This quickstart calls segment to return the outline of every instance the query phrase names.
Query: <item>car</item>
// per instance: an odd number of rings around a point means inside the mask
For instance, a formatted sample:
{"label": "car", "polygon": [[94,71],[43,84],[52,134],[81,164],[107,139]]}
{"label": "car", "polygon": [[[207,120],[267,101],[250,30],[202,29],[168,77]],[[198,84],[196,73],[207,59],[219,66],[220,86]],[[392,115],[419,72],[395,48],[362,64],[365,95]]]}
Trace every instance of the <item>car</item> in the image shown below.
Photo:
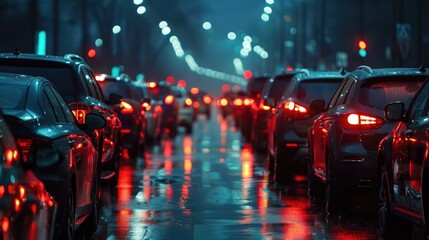
{"label": "car", "polygon": [[351,206],[351,198],[353,193],[360,189],[375,190],[377,185],[377,170],[378,166],[377,153],[379,142],[394,128],[395,122],[384,119],[384,107],[388,102],[401,101],[408,107],[412,99],[427,78],[429,73],[417,68],[383,68],[373,69],[367,66],[360,66],[353,71],[347,74],[331,100],[326,111],[324,107],[324,99],[316,99],[310,104],[313,111],[321,113],[308,130],[309,150],[309,162],[308,174],[309,194],[312,199],[316,199],[325,193],[326,203],[326,209],[329,214],[340,214],[347,211]]}
{"label": "car", "polygon": [[216,105],[218,106],[219,110],[220,113],[223,118],[226,118],[232,114],[233,108],[233,101],[235,98],[236,94],[234,91],[230,90],[226,91],[223,91],[219,96],[216,101]]}
{"label": "car", "polygon": [[259,102],[261,98],[263,89],[266,82],[270,80],[270,76],[266,75],[258,76],[249,79],[245,92],[250,99],[251,103],[249,107],[243,108],[241,116],[241,120],[242,123],[240,128],[243,139],[246,143],[250,143],[251,139],[253,120],[252,108],[256,108],[259,106]]}
{"label": "car", "polygon": [[[0,113],[0,208],[0,224],[2,228],[0,239],[31,239],[36,236],[41,239],[52,239],[57,205],[56,201],[47,191],[43,183],[36,177],[32,171],[26,168],[12,132],[7,125]],[[11,191],[4,191],[7,189],[11,189]]]}
{"label": "car", "polygon": [[243,125],[247,122],[247,119],[245,118],[244,117],[246,113],[250,113],[250,108],[252,104],[253,101],[244,90],[238,90],[235,97],[233,100],[233,108],[232,115],[234,120],[235,126],[239,129],[241,129]]}
{"label": "car", "polygon": [[[387,104],[385,107],[384,115],[387,120],[396,123],[391,132],[385,137],[381,141],[379,145],[377,162],[379,207],[378,210],[378,229],[381,236],[385,239],[389,239],[398,238],[405,239],[410,236],[412,223],[415,223],[427,230],[429,225],[428,220],[429,214],[428,203],[429,205],[428,184],[428,171],[429,163],[428,158],[429,144],[428,131],[429,127],[428,108],[429,85],[427,80],[414,100],[406,112],[408,103],[403,101],[399,101]],[[428,238],[428,232],[426,230],[424,238]]]}
{"label": "car", "polygon": [[209,120],[211,116],[211,108],[212,98],[211,94],[210,94],[203,90],[196,87],[192,87],[194,88],[190,88],[188,92],[188,96],[190,97],[193,102],[194,110],[194,116],[193,118],[194,122],[197,118],[198,113],[199,114],[203,114],[205,115],[207,120]]}
{"label": "car", "polygon": [[163,131],[162,126],[163,111],[162,103],[161,103],[150,96],[149,92],[148,87],[144,82],[140,81],[134,81],[131,83],[135,86],[138,99],[140,100],[144,109],[147,121],[147,125],[145,135],[145,142],[146,146],[160,145],[161,143],[162,135]]}
{"label": "car", "polygon": [[106,98],[113,93],[122,96],[122,101],[118,104],[112,106],[117,114],[122,124],[120,131],[120,143],[123,148],[127,149],[130,157],[134,159],[144,152],[145,144],[145,136],[147,125],[147,118],[146,113],[138,96],[137,90],[131,82],[134,81],[125,75],[115,77],[105,74],[96,75],[96,79],[102,90],[104,95]]}
{"label": "car", "polygon": [[173,93],[173,95],[178,104],[178,122],[179,126],[183,126],[185,129],[186,134],[191,134],[193,131],[193,125],[194,111],[193,102],[191,98],[189,97],[185,88],[178,86],[171,86]]}
{"label": "car", "polygon": [[154,82],[156,81],[151,81],[146,83],[147,87],[150,97],[154,99],[160,103],[163,109],[162,120],[162,131],[168,133],[170,137],[175,138],[178,132],[179,120],[178,121],[179,109],[179,105],[174,96],[174,93],[171,87],[172,86],[165,81]]}
{"label": "car", "polygon": [[308,129],[319,115],[311,110],[310,103],[315,99],[322,99],[327,102],[330,100],[343,79],[343,75],[338,71],[316,71],[300,70],[292,79],[289,85],[282,94],[279,104],[275,105],[275,99],[271,98],[266,99],[267,105],[272,108],[267,125],[267,148],[268,164],[270,172],[276,182],[289,182],[298,169],[307,169],[308,144],[307,133]]}
{"label": "car", "polygon": [[87,113],[85,123],[79,126],[71,110],[51,82],[44,78],[16,74],[2,73],[0,77],[0,105],[3,111],[3,116],[14,135],[21,150],[23,161],[45,185],[47,190],[54,198],[58,204],[57,218],[55,224],[55,237],[63,239],[72,238],[79,227],[89,234],[94,234],[97,227],[99,216],[99,192],[100,188],[98,152],[91,139],[82,129],[99,129],[104,127],[106,121],[102,116],[91,113]]}
{"label": "car", "polygon": [[290,71],[275,76],[269,80],[265,84],[263,90],[261,94],[260,100],[256,101],[259,105],[253,104],[252,107],[252,115],[251,140],[252,145],[254,150],[257,154],[266,155],[267,145],[267,127],[268,119],[271,113],[271,107],[267,106],[266,100],[270,98],[274,100],[274,103],[271,105],[277,105],[281,98],[283,92],[289,85],[293,77],[297,72],[295,71]]}
{"label": "car", "polygon": [[121,125],[121,122],[116,113],[108,104],[112,105],[120,103],[122,97],[116,94],[111,94],[107,100],[104,97],[102,91],[95,78],[95,75],[90,66],[79,55],[71,54],[67,54],[63,56],[41,55],[22,53],[16,51],[13,53],[4,53],[0,54],[0,72],[8,72],[27,75],[42,76],[52,82],[71,109],[79,124],[85,124],[86,114],[91,113],[100,114],[106,119],[107,123],[103,129],[91,129],[85,130],[88,135],[91,136],[93,143],[97,148],[101,162],[100,177],[103,181],[109,183],[110,186],[115,187],[117,182],[117,176],[121,154],[121,150],[119,142]]}

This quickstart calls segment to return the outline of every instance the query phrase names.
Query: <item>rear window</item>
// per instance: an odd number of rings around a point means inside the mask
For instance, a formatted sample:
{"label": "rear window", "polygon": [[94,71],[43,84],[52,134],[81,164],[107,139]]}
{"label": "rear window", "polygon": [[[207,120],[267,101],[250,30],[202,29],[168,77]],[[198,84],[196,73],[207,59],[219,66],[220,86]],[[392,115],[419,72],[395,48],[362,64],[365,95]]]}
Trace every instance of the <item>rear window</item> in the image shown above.
{"label": "rear window", "polygon": [[21,74],[36,76],[41,76],[51,81],[61,95],[65,98],[74,96],[78,90],[77,81],[74,80],[75,75],[73,69],[62,66],[28,66],[26,65],[14,66],[8,65],[10,66],[0,66],[0,72],[5,72]]}
{"label": "rear window", "polygon": [[5,84],[1,84],[3,85],[0,85],[0,108],[10,110],[21,110],[25,109],[27,97],[27,92],[28,88],[25,86],[21,86]]}
{"label": "rear window", "polygon": [[286,88],[290,85],[293,75],[289,76],[286,76],[276,77],[270,86],[268,94],[267,93],[268,98],[273,98],[277,100],[281,98],[282,94]]}
{"label": "rear window", "polygon": [[405,103],[405,107],[408,108],[412,100],[416,93],[421,87],[426,79],[426,76],[401,76],[399,77],[389,77],[375,78],[368,81],[362,85],[359,94],[359,103],[374,108],[383,110],[386,104],[392,102],[396,101],[400,101]]}
{"label": "rear window", "polygon": [[119,94],[120,95],[125,98],[134,98],[131,91],[130,87],[126,84],[128,83],[117,82],[103,81],[99,81],[98,83],[102,89],[104,97],[107,99],[108,99],[110,94],[113,93]]}
{"label": "rear window", "polygon": [[298,85],[297,94],[297,99],[305,103],[311,103],[311,101],[318,99],[324,99],[327,104],[330,101],[333,95],[341,83],[341,80],[333,79],[326,79],[318,81],[303,81]]}
{"label": "rear window", "polygon": [[254,98],[260,97],[261,94],[265,84],[269,79],[268,77],[264,77],[262,78],[257,78],[253,79],[251,82],[250,81],[247,89],[247,93],[248,91],[253,99]]}

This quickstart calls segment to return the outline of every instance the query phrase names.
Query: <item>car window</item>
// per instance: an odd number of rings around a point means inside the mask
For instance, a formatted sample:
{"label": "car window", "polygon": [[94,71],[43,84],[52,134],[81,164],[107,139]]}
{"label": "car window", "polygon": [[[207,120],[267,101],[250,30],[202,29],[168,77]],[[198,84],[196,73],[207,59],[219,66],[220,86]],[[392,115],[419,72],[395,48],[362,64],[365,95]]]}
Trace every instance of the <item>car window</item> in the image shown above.
{"label": "car window", "polygon": [[399,76],[395,77],[382,77],[372,78],[365,82],[361,87],[359,94],[359,103],[372,108],[383,110],[386,104],[395,101],[400,101],[405,103],[405,108],[407,109],[412,100],[416,93],[420,88],[425,78],[421,76]]}
{"label": "car window", "polygon": [[0,108],[4,109],[15,110],[20,110],[25,109],[27,98],[27,92],[28,90],[26,86],[20,86],[7,84],[3,84],[1,85],[0,86]]}
{"label": "car window", "polygon": [[[30,62],[25,62],[21,63],[13,63],[14,65],[6,65],[0,66],[0,72],[6,72],[22,74],[36,76],[41,76],[51,81],[63,97],[69,101],[74,101],[74,96],[78,90],[79,87],[77,82],[74,80],[75,76],[73,68],[62,65],[63,66],[58,66],[53,64]],[[7,64],[6,62],[1,64]]]}
{"label": "car window", "polygon": [[98,80],[97,82],[95,76],[91,70],[83,68],[89,78],[91,83],[94,87],[96,95],[96,99],[101,100],[99,101],[104,101],[105,98],[104,97],[102,90],[98,84]]}
{"label": "car window", "polygon": [[297,99],[298,99],[305,103],[309,103],[316,99],[324,99],[327,104],[331,98],[333,94],[340,85],[340,80],[330,79],[319,79],[321,80],[307,81],[302,81],[298,84],[297,91]]}
{"label": "car window", "polygon": [[417,119],[423,116],[428,116],[428,109],[427,104],[428,106],[429,92],[429,84],[426,83],[420,92],[416,97],[412,106],[411,105],[410,114],[410,118],[413,119]]}
{"label": "car window", "polygon": [[59,93],[55,90],[52,89],[52,91],[54,94],[57,100],[60,104],[61,106],[61,108],[65,117],[66,122],[72,124],[76,123],[75,117],[74,116],[70,108]]}
{"label": "car window", "polygon": [[49,103],[50,102],[54,112],[57,122],[64,123],[66,122],[66,119],[62,110],[62,106],[61,105],[58,101],[53,92],[51,88],[47,86],[45,86],[44,90],[48,98]]}
{"label": "car window", "polygon": [[52,104],[49,100],[49,98],[46,92],[44,91],[42,95],[41,100],[43,106],[42,109],[44,113],[45,117],[44,118],[46,122],[53,123],[57,122],[57,118],[56,118]]}
{"label": "car window", "polygon": [[336,94],[332,100],[334,100],[330,103],[329,107],[334,107],[345,103],[345,99],[346,100],[349,93],[350,91],[351,93],[352,86],[355,81],[351,78],[349,78],[341,89],[338,89],[337,93]]}
{"label": "car window", "polygon": [[283,93],[289,86],[292,81],[292,77],[294,76],[285,75],[285,76],[278,77],[274,79],[274,80],[269,87],[268,92],[266,96],[268,96],[268,98],[273,98],[277,101],[281,98]]}

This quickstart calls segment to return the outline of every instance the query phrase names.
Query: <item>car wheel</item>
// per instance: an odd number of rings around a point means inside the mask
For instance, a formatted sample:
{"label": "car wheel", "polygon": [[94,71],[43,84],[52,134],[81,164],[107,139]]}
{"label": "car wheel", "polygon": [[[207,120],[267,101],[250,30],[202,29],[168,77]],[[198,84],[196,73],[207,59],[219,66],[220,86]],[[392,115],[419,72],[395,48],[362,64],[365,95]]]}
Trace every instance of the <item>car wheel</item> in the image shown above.
{"label": "car wheel", "polygon": [[412,227],[410,223],[406,220],[399,217],[391,213],[391,204],[388,187],[389,188],[388,182],[387,173],[385,166],[383,166],[379,183],[378,194],[379,198],[378,221],[378,235],[384,239],[395,239],[396,237],[400,237],[397,239],[402,239],[410,235],[412,231]]}

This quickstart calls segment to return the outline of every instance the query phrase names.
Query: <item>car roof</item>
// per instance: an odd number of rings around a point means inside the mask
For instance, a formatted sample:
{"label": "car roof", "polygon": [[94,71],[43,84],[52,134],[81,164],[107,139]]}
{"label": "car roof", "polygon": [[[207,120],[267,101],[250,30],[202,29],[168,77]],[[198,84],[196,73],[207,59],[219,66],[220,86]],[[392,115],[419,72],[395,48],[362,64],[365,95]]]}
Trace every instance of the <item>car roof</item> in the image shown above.
{"label": "car roof", "polygon": [[346,75],[348,76],[352,76],[358,80],[364,80],[368,78],[376,77],[391,76],[396,76],[417,75],[428,75],[429,77],[429,74],[424,67],[416,68],[374,68],[374,69],[367,66],[359,66],[353,71]]}
{"label": "car roof", "polygon": [[74,65],[74,64],[78,65],[83,64],[87,65],[83,58],[78,55],[74,54],[67,54],[63,56],[45,55],[40,55],[29,53],[0,53],[0,61],[10,60],[14,60],[16,61],[20,60],[24,61],[45,62],[49,62],[49,64],[58,63],[56,64],[65,65]]}
{"label": "car roof", "polygon": [[[0,84],[10,84],[24,86],[28,85],[33,81],[49,81],[42,77],[18,74],[10,73],[0,73]],[[16,81],[12,81],[13,78]]]}

